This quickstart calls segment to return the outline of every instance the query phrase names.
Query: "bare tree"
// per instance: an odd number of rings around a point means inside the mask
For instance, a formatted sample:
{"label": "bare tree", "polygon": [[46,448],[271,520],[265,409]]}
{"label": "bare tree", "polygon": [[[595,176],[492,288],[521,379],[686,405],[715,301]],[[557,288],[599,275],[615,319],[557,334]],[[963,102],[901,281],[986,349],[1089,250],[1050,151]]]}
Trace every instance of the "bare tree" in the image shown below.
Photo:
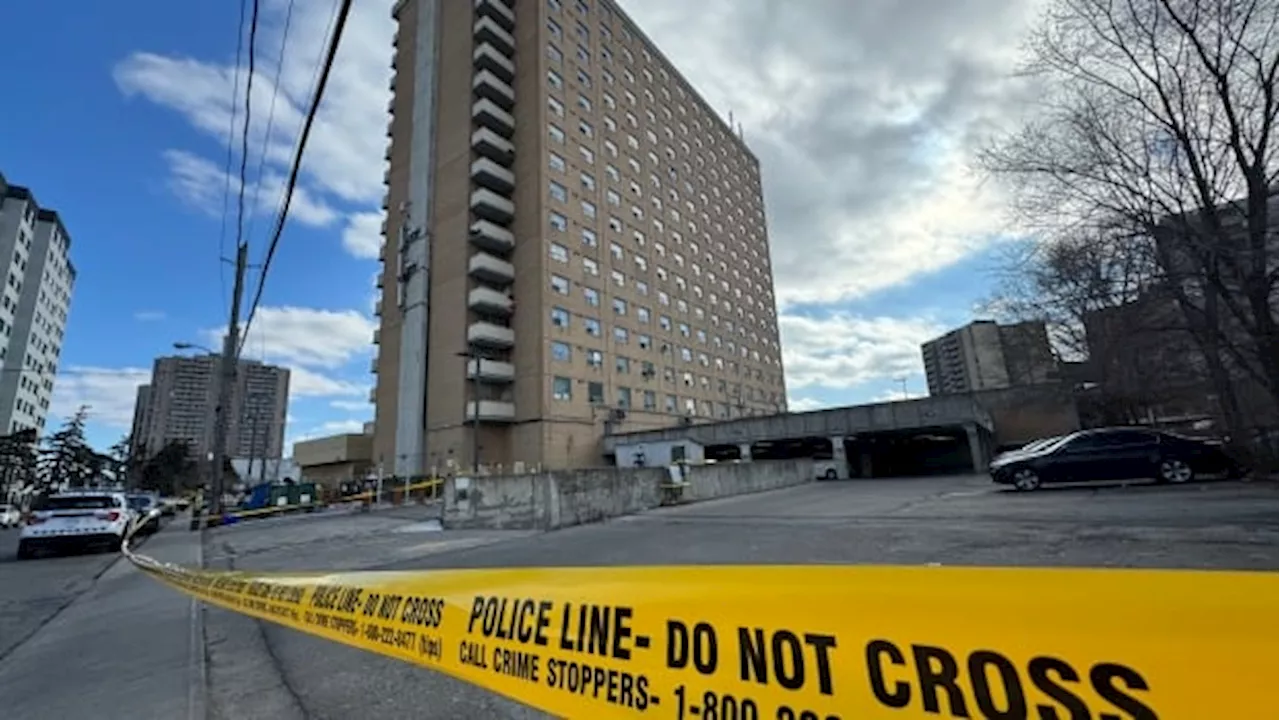
{"label": "bare tree", "polygon": [[[1258,0],[1054,0],[1028,42],[1030,74],[1041,82],[1042,100],[1032,118],[1015,133],[1000,139],[981,154],[981,166],[1012,186],[1016,211],[1043,239],[1038,271],[1051,266],[1054,253],[1114,253],[1112,260],[1096,267],[1133,269],[1140,292],[1158,285],[1176,301],[1186,329],[1194,335],[1229,428],[1243,429],[1236,388],[1242,376],[1277,398],[1276,243],[1274,209],[1277,175],[1276,126],[1277,24],[1275,3]],[[1100,302],[1087,282],[1083,295]]]}

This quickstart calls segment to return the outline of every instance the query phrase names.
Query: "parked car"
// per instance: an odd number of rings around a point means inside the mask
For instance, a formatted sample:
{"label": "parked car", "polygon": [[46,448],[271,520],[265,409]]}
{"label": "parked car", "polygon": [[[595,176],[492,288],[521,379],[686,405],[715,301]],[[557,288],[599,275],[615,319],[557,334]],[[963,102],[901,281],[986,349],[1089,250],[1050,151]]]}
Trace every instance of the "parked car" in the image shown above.
{"label": "parked car", "polygon": [[131,494],[126,497],[130,508],[135,513],[134,524],[139,535],[148,535],[153,534],[161,529],[161,521],[162,513],[158,499],[154,496],[143,494]]}
{"label": "parked car", "polygon": [[1235,467],[1219,443],[1141,428],[1122,427],[1080,431],[1030,448],[1003,454],[991,462],[989,471],[994,482],[1010,485],[1019,490],[1034,490],[1045,484],[1067,482],[1153,479],[1163,483],[1186,483],[1201,475],[1235,471]]}
{"label": "parked car", "polygon": [[36,500],[22,529],[17,552],[18,559],[28,559],[35,556],[39,550],[52,549],[105,547],[111,550],[119,550],[127,534],[134,516],[123,493],[95,491],[89,492],[60,494]]}
{"label": "parked car", "polygon": [[18,527],[21,521],[21,511],[16,507],[9,504],[2,504],[0,507],[0,529],[6,529]]}

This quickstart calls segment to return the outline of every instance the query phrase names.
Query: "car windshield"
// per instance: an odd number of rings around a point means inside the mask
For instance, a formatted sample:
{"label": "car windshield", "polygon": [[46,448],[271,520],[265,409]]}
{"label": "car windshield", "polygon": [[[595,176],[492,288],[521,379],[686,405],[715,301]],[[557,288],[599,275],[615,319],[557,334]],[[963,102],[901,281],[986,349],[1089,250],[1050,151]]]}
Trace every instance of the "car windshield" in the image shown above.
{"label": "car windshield", "polygon": [[128,502],[130,507],[135,510],[147,510],[152,506],[153,500],[148,496],[128,496]]}
{"label": "car windshield", "polygon": [[47,498],[42,501],[37,501],[34,509],[44,511],[73,510],[92,510],[113,508],[117,506],[115,498],[107,495],[86,495],[84,496],[58,496]]}
{"label": "car windshield", "polygon": [[1062,436],[1054,436],[1056,437],[1042,439],[1034,441],[1021,448],[1021,452],[1029,452],[1036,451],[1054,444],[1061,440]]}

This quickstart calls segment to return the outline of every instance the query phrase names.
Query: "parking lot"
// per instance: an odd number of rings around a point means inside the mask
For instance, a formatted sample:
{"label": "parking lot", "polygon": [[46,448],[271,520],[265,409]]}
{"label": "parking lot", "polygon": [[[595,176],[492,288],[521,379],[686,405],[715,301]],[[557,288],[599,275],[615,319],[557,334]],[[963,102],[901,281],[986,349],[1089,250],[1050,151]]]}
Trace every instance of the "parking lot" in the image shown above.
{"label": "parking lot", "polygon": [[[435,531],[423,520],[429,509],[281,524],[246,524],[212,533],[209,552],[244,569],[342,569],[742,563],[765,564],[841,563],[1275,569],[1277,565],[1277,492],[1275,482],[1215,482],[1181,486],[1125,485],[1053,488],[1022,494],[995,487],[986,478],[973,476],[824,483],[667,509],[552,533]],[[210,610],[208,631],[224,649],[210,648],[211,705],[216,716],[254,718],[363,718],[543,717],[519,705],[431,672],[274,626],[234,616]]]}

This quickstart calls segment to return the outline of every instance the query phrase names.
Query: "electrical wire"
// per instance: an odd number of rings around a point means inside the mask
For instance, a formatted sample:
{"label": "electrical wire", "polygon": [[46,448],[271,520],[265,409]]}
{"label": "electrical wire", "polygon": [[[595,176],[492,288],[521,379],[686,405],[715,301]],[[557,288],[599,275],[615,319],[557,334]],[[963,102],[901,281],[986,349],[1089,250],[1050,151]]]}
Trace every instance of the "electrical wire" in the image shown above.
{"label": "electrical wire", "polygon": [[[295,0],[289,0],[286,10],[283,28],[272,85],[272,92],[268,110],[267,120],[256,172],[254,200],[255,208],[258,206],[269,147],[274,125],[274,116],[277,102],[280,92],[280,80],[282,73],[286,48],[288,43]],[[246,236],[252,238],[254,227],[255,213],[251,212]]]}
{"label": "electrical wire", "polygon": [[266,255],[262,264],[256,290],[235,355],[238,361],[262,298],[267,277],[284,229],[300,173],[302,158],[330,76],[336,55],[352,4],[352,0],[341,0],[333,34],[330,40],[320,75],[295,150],[285,191],[284,201],[278,214]]}
{"label": "electrical wire", "polygon": [[247,52],[247,74],[244,99],[244,116],[241,128],[241,146],[237,211],[236,246],[238,250],[245,242],[245,197],[247,181],[247,170],[249,150],[249,136],[251,121],[252,95],[255,70],[256,38],[259,21],[260,7],[260,0],[253,0],[249,29],[249,36]]}
{"label": "electrical wire", "polygon": [[225,267],[227,230],[230,207],[232,162],[234,157],[234,145],[232,140],[235,130],[238,113],[239,82],[243,51],[247,0],[241,0],[239,18],[237,28],[237,43],[235,69],[233,75],[233,88],[230,104],[230,115],[227,139],[227,149],[224,167],[224,183],[223,204],[219,240],[218,257],[221,294],[224,307],[228,301]]}

